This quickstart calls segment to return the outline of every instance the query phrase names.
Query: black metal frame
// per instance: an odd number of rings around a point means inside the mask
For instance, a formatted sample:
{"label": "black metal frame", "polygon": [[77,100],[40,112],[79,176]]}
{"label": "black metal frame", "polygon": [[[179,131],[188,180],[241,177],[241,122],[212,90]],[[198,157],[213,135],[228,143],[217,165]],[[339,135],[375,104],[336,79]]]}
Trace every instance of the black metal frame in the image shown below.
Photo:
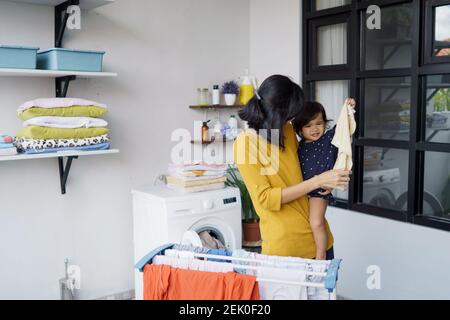
{"label": "black metal frame", "polygon": [[435,30],[434,15],[434,8],[438,6],[449,5],[450,1],[446,0],[430,0],[422,3],[422,9],[424,13],[424,26],[422,35],[424,39],[425,45],[424,51],[422,56],[424,64],[443,63],[450,63],[450,56],[444,56],[440,57],[435,55],[434,50],[434,34]]}
{"label": "black metal frame", "polygon": [[[425,52],[431,53],[432,47],[423,40],[430,39],[430,29],[434,25],[432,17],[426,14],[426,6],[448,4],[450,0],[352,0],[351,4],[319,11],[314,10],[315,0],[302,1],[302,18],[302,52],[303,56],[302,63],[303,87],[307,99],[314,99],[315,81],[340,80],[350,80],[350,95],[358,99],[358,106],[356,116],[359,124],[364,124],[365,86],[364,79],[407,76],[411,78],[411,100],[409,141],[364,138],[364,125],[357,125],[353,147],[354,161],[353,175],[349,188],[349,201],[338,200],[337,207],[404,222],[450,231],[450,220],[437,217],[423,215],[425,152],[430,151],[450,153],[450,144],[429,142],[430,137],[425,137],[426,115],[426,75],[450,74],[450,60],[438,58],[439,64],[425,59]],[[406,3],[412,3],[413,18],[411,68],[386,69],[378,70],[364,70],[361,62],[365,56],[365,42],[360,40],[364,32],[360,29],[365,26],[365,11],[370,4],[384,7]],[[399,149],[409,151],[408,170],[407,211],[399,211],[384,209],[363,203],[364,148],[373,146]],[[346,68],[337,69],[324,66],[314,67],[315,46],[312,40],[317,36],[313,34],[314,27],[317,23],[335,21],[343,16],[348,17],[349,54]]]}

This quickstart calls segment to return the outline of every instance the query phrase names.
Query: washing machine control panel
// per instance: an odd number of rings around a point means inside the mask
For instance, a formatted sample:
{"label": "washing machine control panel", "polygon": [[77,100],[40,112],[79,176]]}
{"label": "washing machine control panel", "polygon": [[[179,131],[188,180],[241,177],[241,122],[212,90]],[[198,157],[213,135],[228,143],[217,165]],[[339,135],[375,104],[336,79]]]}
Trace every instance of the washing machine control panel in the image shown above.
{"label": "washing machine control panel", "polygon": [[214,201],[210,200],[205,200],[203,203],[204,210],[205,209],[210,210],[214,208]]}
{"label": "washing machine control panel", "polygon": [[225,205],[235,203],[237,202],[237,198],[235,197],[231,197],[233,198],[229,198],[223,199],[224,206]]}

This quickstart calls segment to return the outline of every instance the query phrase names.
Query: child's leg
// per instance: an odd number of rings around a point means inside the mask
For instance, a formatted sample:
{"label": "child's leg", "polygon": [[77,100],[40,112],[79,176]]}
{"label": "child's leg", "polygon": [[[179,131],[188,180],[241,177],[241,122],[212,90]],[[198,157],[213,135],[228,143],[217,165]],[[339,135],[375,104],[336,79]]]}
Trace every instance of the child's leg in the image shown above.
{"label": "child's leg", "polygon": [[313,197],[309,198],[310,215],[310,223],[313,233],[314,238],[316,245],[316,259],[321,260],[325,260],[327,247],[328,237],[325,225],[325,215],[328,203],[328,201],[321,198]]}

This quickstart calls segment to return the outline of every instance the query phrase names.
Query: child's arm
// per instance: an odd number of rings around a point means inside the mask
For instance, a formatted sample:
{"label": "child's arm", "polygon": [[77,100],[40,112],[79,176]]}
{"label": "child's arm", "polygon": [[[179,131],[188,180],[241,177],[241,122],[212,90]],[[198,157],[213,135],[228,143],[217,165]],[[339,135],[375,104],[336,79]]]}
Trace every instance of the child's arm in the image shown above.
{"label": "child's arm", "polygon": [[309,199],[310,215],[310,223],[316,245],[316,254],[315,258],[318,260],[325,260],[328,240],[328,237],[325,225],[325,216],[327,205],[327,201],[321,198],[312,197]]}

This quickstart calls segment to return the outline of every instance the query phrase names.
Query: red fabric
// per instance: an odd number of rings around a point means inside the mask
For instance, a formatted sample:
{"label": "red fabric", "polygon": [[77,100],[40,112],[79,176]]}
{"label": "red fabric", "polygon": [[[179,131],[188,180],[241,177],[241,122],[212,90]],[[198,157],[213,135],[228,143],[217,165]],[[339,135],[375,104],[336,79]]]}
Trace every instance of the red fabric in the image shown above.
{"label": "red fabric", "polygon": [[222,273],[188,270],[175,268],[165,265],[146,265],[144,269],[144,299],[147,300],[260,300],[259,289],[256,277],[231,272],[227,273]]}

